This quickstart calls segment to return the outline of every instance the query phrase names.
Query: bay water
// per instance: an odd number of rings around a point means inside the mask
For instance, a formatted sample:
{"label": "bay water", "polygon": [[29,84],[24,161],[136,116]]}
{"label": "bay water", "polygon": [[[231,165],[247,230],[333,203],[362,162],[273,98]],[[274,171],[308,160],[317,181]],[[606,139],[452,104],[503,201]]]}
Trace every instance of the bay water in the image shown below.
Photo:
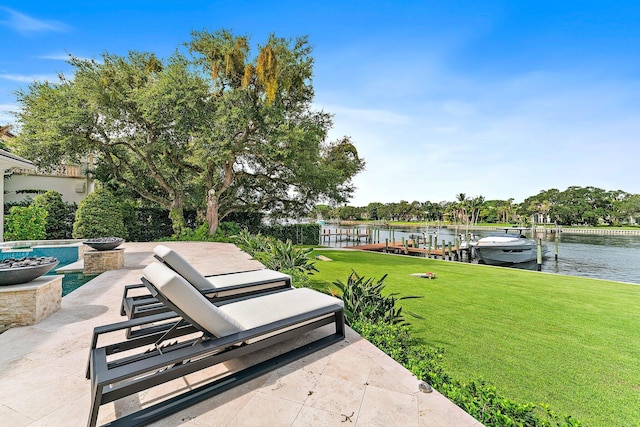
{"label": "bay water", "polygon": [[[545,272],[582,277],[586,277],[640,284],[640,236],[632,235],[609,235],[571,234],[563,231],[559,234],[558,251],[558,261],[555,260],[555,240],[557,235],[553,233],[537,234],[536,238],[542,238],[549,250],[547,258],[543,262],[541,271]],[[435,229],[431,227],[412,227],[400,228],[394,227],[393,230],[386,228],[381,228],[373,235],[382,243],[391,238],[397,242],[410,239],[417,235],[421,236],[432,236],[433,240],[437,239],[439,246],[444,242],[454,242],[455,236],[455,230],[443,228]],[[330,240],[325,238],[321,243],[327,246],[336,247],[345,247],[357,245],[353,240],[347,240],[343,234],[342,239],[337,239],[333,235],[336,230],[345,233],[347,229],[353,232],[354,227],[331,227],[323,226],[323,230],[331,230],[332,235]],[[536,270],[536,261],[529,263],[515,264],[509,267]],[[496,231],[475,231],[468,231],[479,238],[498,232]],[[531,238],[531,231],[527,230],[523,233]],[[366,244],[365,238],[360,238],[360,244]],[[457,233],[465,233],[464,229],[460,228]],[[364,233],[365,227],[360,227],[360,232]],[[477,264],[477,259],[471,261]]]}

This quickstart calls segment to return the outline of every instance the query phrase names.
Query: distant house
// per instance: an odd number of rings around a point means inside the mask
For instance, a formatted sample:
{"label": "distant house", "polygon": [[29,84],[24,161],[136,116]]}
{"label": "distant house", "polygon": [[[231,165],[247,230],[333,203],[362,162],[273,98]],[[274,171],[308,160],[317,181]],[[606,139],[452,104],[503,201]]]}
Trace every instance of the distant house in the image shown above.
{"label": "distant house", "polygon": [[64,201],[68,203],[78,203],[94,190],[93,178],[86,171],[88,166],[86,165],[66,165],[49,172],[40,171],[34,168],[23,168],[19,167],[5,172],[4,181],[4,202],[18,202],[28,199],[32,199],[39,194],[50,190],[54,190],[60,193]]}
{"label": "distant house", "polygon": [[[6,155],[26,161],[29,165],[17,164],[4,170],[3,191],[4,197],[3,202],[18,202],[33,198],[39,194],[52,190],[59,192],[66,203],[78,203],[88,194],[93,191],[93,180],[87,170],[93,166],[93,159],[91,155],[83,165],[64,165],[52,171],[47,172],[39,170],[29,161],[4,151]],[[4,149],[4,142],[14,137],[11,131],[12,125],[0,126],[0,149]]]}
{"label": "distant house", "polygon": [[550,214],[541,213],[537,213],[532,216],[532,220],[534,224],[552,224],[554,223],[549,215]]}
{"label": "distant house", "polygon": [[[52,190],[59,192],[66,203],[78,203],[85,197],[94,190],[94,184],[90,173],[87,173],[89,166],[93,167],[93,160],[90,156],[84,165],[66,165],[49,172],[39,171],[31,161],[11,153],[5,150],[5,142],[15,136],[11,132],[11,125],[0,126],[0,167],[4,179],[0,179],[0,194],[2,194],[2,203],[9,202],[17,202],[33,198],[39,194]],[[0,241],[3,241],[4,217],[4,209],[0,209]]]}

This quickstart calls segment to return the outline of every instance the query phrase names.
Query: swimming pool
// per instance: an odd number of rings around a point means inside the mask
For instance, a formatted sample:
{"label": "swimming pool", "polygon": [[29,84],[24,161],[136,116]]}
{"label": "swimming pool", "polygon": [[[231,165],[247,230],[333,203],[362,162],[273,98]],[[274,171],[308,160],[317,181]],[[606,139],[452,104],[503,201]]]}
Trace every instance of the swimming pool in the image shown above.
{"label": "swimming pool", "polygon": [[[53,257],[59,260],[59,264],[55,267],[57,269],[77,261],[80,257],[82,241],[76,240],[52,240],[50,241],[19,241],[5,242],[0,244],[0,260],[10,258],[18,258],[36,256]],[[63,297],[97,276],[96,274],[87,275],[80,272],[65,272],[62,282],[62,295]],[[46,274],[49,275],[56,275],[55,269]]]}
{"label": "swimming pool", "polygon": [[61,266],[77,261],[80,257],[81,246],[83,245],[82,241],[76,240],[53,240],[49,241],[20,241],[4,242],[0,244],[1,251],[0,254],[0,259],[39,256],[52,257],[57,258]]}

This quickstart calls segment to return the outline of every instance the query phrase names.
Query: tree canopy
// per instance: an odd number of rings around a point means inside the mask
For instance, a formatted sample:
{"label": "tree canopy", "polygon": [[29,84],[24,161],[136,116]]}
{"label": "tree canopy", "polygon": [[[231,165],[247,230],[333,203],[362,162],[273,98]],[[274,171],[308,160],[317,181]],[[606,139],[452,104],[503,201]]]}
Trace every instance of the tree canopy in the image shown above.
{"label": "tree canopy", "polygon": [[318,202],[345,203],[353,193],[352,178],[365,167],[349,137],[328,142],[328,133],[332,126],[332,114],[311,109],[314,93],[312,84],[313,60],[307,38],[285,39],[271,35],[265,43],[251,48],[248,36],[236,36],[226,29],[212,33],[207,31],[193,32],[191,41],[164,61],[152,53],[130,52],[126,57],[104,53],[101,62],[70,57],[74,72],[73,80],[62,77],[59,83],[37,82],[17,95],[22,110],[17,114],[22,130],[12,143],[18,154],[25,156],[42,168],[51,167],[92,154],[97,158],[96,178],[122,184],[140,196],[169,210],[175,232],[179,233],[184,225],[183,209],[187,207],[205,210],[211,233],[215,232],[220,220],[237,211],[267,211],[273,215],[293,215],[309,210]]}

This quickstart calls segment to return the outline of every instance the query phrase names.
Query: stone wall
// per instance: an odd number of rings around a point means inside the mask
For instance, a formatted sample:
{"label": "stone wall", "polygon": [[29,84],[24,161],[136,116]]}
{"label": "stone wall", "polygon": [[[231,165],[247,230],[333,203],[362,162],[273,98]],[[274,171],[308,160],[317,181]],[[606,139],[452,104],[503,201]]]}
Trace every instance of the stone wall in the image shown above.
{"label": "stone wall", "polygon": [[0,331],[17,326],[22,326],[36,324],[56,311],[60,309],[61,305],[62,291],[62,275],[54,276],[42,276],[28,283],[8,286],[0,286]]}
{"label": "stone wall", "polygon": [[102,251],[90,250],[84,252],[84,274],[99,274],[107,271],[121,269],[124,265],[124,249],[117,249],[113,250]]}

